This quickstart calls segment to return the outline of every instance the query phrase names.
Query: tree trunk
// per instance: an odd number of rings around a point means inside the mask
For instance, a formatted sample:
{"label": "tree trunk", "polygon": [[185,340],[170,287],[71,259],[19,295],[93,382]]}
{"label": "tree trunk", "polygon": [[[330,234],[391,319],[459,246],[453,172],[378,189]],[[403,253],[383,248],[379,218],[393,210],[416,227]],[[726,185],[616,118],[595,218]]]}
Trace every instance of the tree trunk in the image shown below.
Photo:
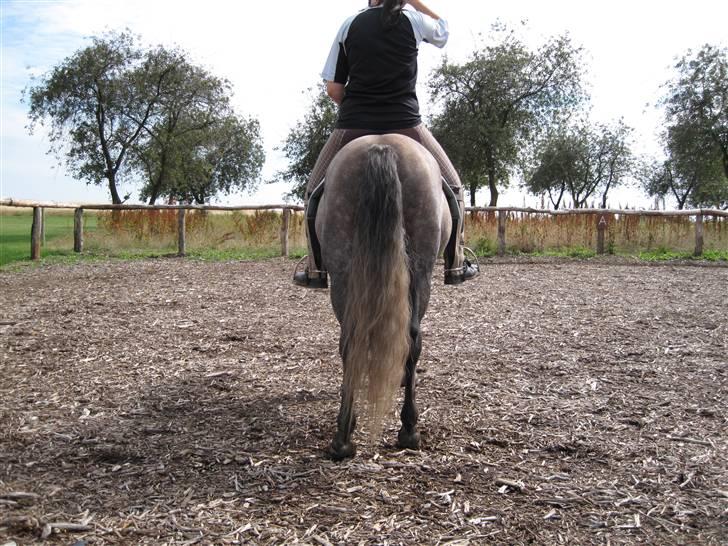
{"label": "tree trunk", "polygon": [[476,204],[476,199],[477,185],[475,182],[471,182],[469,186],[470,200],[470,206],[475,208]]}
{"label": "tree trunk", "polygon": [[606,209],[607,207],[607,198],[608,192],[610,188],[611,183],[608,183],[602,195],[601,204],[601,208]]}
{"label": "tree trunk", "polygon": [[165,184],[164,185],[166,174],[166,153],[161,153],[159,171],[156,180],[152,185],[150,192],[149,205],[154,205],[157,199],[160,195]]}
{"label": "tree trunk", "polygon": [[496,179],[495,170],[491,168],[488,173],[488,180],[490,195],[490,201],[489,206],[493,207],[497,206],[498,195],[498,190],[496,184]]}
{"label": "tree trunk", "polygon": [[113,174],[109,174],[107,178],[108,180],[108,185],[112,200],[112,204],[122,204],[122,200],[121,200],[116,186],[115,177]]}

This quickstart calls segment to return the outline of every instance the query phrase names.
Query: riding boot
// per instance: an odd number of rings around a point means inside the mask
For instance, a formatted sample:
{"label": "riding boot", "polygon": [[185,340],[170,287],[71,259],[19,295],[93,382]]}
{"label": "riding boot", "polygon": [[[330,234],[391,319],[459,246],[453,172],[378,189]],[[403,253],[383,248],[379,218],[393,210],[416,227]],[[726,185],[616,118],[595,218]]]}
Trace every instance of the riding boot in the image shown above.
{"label": "riding boot", "polygon": [[462,187],[450,187],[443,178],[443,190],[446,195],[452,219],[452,232],[444,253],[445,263],[445,284],[450,285],[459,284],[476,276],[479,272],[478,264],[473,264],[464,258],[464,198]]}
{"label": "riding boot", "polygon": [[321,196],[323,192],[324,184],[322,181],[309,195],[305,209],[305,220],[304,224],[306,233],[308,251],[305,270],[301,272],[294,272],[293,282],[299,286],[311,288],[328,288],[328,279],[327,272],[322,268],[321,250],[315,229],[315,223],[316,215]]}

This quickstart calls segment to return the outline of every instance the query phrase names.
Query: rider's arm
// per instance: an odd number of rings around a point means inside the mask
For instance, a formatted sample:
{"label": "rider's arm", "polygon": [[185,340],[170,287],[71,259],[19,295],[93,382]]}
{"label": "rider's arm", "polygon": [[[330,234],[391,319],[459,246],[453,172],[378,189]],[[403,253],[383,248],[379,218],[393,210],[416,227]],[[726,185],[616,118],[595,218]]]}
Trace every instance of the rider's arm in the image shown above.
{"label": "rider's arm", "polygon": [[415,32],[415,36],[418,44],[422,41],[427,42],[441,49],[447,43],[449,35],[449,30],[447,21],[435,13],[423,4],[421,0],[408,0],[406,8],[408,8],[402,12],[409,18]]}
{"label": "rider's arm", "polygon": [[435,13],[429,8],[420,0],[408,0],[404,3],[411,5],[415,10],[428,16],[437,21],[441,19],[441,17]]}
{"label": "rider's arm", "polygon": [[351,16],[344,23],[339,30],[334,40],[321,75],[326,84],[327,94],[339,105],[343,99],[345,87],[348,80],[349,71],[348,60],[344,46],[349,27],[355,16]]}
{"label": "rider's arm", "polygon": [[345,84],[332,81],[326,81],[326,91],[329,97],[338,105],[340,105],[344,97],[345,91]]}

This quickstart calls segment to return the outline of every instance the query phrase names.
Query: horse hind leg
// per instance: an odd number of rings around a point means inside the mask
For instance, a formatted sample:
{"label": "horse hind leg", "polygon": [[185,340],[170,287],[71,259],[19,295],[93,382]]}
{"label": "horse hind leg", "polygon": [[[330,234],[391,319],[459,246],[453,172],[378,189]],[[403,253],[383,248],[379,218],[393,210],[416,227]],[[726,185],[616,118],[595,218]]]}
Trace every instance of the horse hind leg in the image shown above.
{"label": "horse hind leg", "polygon": [[413,309],[413,316],[410,328],[411,343],[409,356],[406,363],[405,380],[405,394],[403,406],[401,412],[401,418],[402,426],[398,434],[398,447],[408,449],[419,449],[420,439],[420,435],[416,430],[416,426],[418,419],[418,412],[415,399],[416,379],[416,366],[419,359],[422,347],[422,340],[419,322],[417,318],[416,310]]}
{"label": "horse hind leg", "polygon": [[[347,383],[346,377],[342,383],[341,398],[341,404],[337,420],[337,431],[332,441],[328,452],[331,458],[335,460],[341,460],[352,457],[356,454],[356,447],[351,438],[356,425],[356,416],[354,408],[354,392]],[[340,351],[342,362],[346,362],[343,345],[343,340],[340,340]]]}

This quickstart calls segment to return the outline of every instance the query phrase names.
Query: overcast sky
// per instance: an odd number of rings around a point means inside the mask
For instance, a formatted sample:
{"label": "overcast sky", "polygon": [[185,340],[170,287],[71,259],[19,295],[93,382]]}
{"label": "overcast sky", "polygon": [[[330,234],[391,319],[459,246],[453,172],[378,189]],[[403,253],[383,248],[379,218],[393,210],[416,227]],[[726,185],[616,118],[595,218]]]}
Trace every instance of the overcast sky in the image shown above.
{"label": "overcast sky", "polygon": [[[27,131],[27,105],[21,104],[21,93],[33,76],[40,76],[90,42],[87,37],[128,27],[148,44],[179,45],[189,53],[191,60],[233,83],[235,109],[242,114],[256,116],[261,122],[267,157],[263,177],[268,178],[284,165],[281,155],[274,150],[306,109],[309,100],[304,90],[319,82],[319,75],[335,33],[344,19],[366,5],[364,0],[278,1],[264,0],[259,2],[220,0],[196,2],[184,0],[0,0],[2,53],[0,196],[26,199],[83,202],[109,202],[108,191],[72,180],[47,152],[49,142],[41,130],[30,136]],[[420,54],[419,98],[427,114],[426,77],[446,54],[451,61],[464,61],[473,49],[487,39],[491,25],[498,20],[523,29],[526,41],[536,46],[549,37],[568,32],[575,44],[584,47],[595,121],[611,122],[621,118],[636,130],[636,153],[659,153],[657,134],[662,116],[653,104],[661,94],[661,85],[670,78],[676,57],[705,44],[727,45],[728,2],[724,0],[662,1],[618,0],[599,2],[563,0],[457,1],[429,0],[428,5],[450,22],[451,39],[443,51],[423,43]],[[224,200],[230,203],[280,203],[286,186],[264,184],[255,195],[241,195]],[[610,200],[610,206],[639,204],[636,192],[621,192]],[[498,204],[523,205],[523,196],[516,190],[507,192]],[[478,204],[485,204],[486,194],[478,195]],[[527,204],[536,205],[536,199],[529,196]]]}

